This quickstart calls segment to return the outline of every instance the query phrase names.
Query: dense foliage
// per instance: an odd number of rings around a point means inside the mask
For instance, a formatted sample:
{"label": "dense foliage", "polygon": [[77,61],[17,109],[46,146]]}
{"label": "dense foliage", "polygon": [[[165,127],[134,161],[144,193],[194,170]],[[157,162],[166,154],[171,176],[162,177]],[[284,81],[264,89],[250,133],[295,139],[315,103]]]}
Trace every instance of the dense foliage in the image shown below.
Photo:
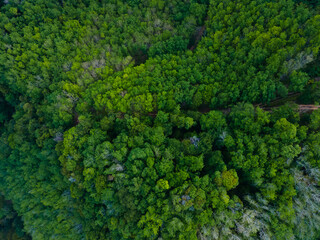
{"label": "dense foliage", "polygon": [[320,237],[320,151],[320,109],[310,113],[301,113],[297,104],[287,104],[271,109],[264,109],[265,105],[279,98],[287,99],[293,94],[298,94],[297,102],[312,104],[319,102],[319,84],[320,12],[315,4],[289,0],[182,0],[165,1],[161,0],[59,0],[7,0],[0,5],[0,189],[8,204],[0,210],[2,219],[9,219],[17,237],[29,238],[23,234],[19,214],[23,223],[23,230],[33,239],[89,239],[278,239],[316,239]]}

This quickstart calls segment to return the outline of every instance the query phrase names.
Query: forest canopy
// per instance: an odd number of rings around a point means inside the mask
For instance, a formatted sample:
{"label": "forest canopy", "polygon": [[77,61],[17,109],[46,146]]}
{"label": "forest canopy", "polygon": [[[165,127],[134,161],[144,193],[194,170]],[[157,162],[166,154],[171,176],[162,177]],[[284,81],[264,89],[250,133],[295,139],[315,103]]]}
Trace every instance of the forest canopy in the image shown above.
{"label": "forest canopy", "polygon": [[114,240],[127,239],[170,240],[289,239],[320,239],[320,88],[320,3],[316,1],[292,0],[150,0],[4,0],[0,2],[0,239],[63,240]]}

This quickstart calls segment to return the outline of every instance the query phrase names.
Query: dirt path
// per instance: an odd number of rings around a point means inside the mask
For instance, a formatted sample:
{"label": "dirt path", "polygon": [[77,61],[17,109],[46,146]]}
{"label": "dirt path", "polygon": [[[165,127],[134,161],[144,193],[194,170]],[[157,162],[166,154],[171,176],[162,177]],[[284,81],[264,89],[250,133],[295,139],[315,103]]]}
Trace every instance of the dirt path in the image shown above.
{"label": "dirt path", "polygon": [[207,26],[203,25],[200,30],[199,30],[197,35],[196,36],[194,44],[189,48],[192,52],[196,47],[201,39],[206,28],[206,27]]}
{"label": "dirt path", "polygon": [[208,16],[207,16],[204,21],[204,24],[197,33],[195,37],[194,42],[190,47],[187,48],[192,51],[197,47],[197,46],[199,42],[203,36],[204,33],[206,29],[206,25],[205,24],[208,19]]}

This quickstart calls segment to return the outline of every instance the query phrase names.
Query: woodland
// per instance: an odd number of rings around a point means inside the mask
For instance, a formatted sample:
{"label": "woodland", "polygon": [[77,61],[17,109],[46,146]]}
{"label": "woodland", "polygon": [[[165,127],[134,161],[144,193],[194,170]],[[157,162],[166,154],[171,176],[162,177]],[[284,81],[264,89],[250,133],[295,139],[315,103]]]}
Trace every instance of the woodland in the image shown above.
{"label": "woodland", "polygon": [[0,240],[131,240],[314,240],[320,238],[320,0],[64,0],[0,0]]}

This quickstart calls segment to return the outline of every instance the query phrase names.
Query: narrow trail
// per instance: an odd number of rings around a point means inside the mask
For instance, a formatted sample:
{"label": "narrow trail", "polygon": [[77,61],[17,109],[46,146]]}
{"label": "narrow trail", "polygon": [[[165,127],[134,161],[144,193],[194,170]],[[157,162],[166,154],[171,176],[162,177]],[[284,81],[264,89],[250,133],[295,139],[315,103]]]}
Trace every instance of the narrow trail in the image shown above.
{"label": "narrow trail", "polygon": [[[315,110],[320,109],[320,106],[316,105],[310,105],[298,104],[298,109],[299,113],[304,113],[311,112]],[[280,107],[282,105],[272,106],[265,106],[255,105],[253,106],[258,107],[266,111],[272,112],[272,110]],[[214,109],[209,109],[211,108],[207,107],[205,108],[199,109],[199,112],[204,113],[208,113],[209,111],[216,110]],[[230,113],[231,109],[232,108],[227,108],[225,109],[216,109],[217,110],[215,111],[220,111],[226,114]],[[156,116],[156,114],[153,114],[153,116]]]}
{"label": "narrow trail", "polygon": [[283,103],[290,101],[295,101],[301,94],[302,93],[290,92],[292,93],[287,93],[289,94],[285,97],[278,97],[270,102],[271,103],[265,104],[260,103],[258,104],[254,104],[255,107],[265,108],[270,107],[275,107],[281,105]]}
{"label": "narrow trail", "polygon": [[195,39],[195,41],[193,45],[188,49],[192,51],[197,47],[197,46],[199,42],[203,36],[204,31],[206,30],[206,26],[204,25],[203,25],[200,30],[199,30]]}
{"label": "narrow trail", "polygon": [[[258,107],[266,111],[272,112],[272,110],[278,108],[283,105],[287,102],[295,102],[292,100],[294,100],[302,94],[300,93],[289,93],[287,97],[283,98],[278,98],[272,101],[268,104],[254,104],[254,108]],[[320,105],[306,104],[297,104],[299,113],[304,113],[311,112],[315,110],[320,109]],[[231,108],[219,109],[212,109],[208,106],[203,106],[195,110],[204,114],[209,112],[212,111],[220,111],[224,113],[225,114],[229,114],[231,110]],[[156,117],[157,115],[157,111],[152,112],[148,113],[148,115],[152,117]]]}
{"label": "narrow trail", "polygon": [[[311,112],[315,110],[320,109],[320,106],[316,105],[305,105],[302,104],[298,105],[298,111],[301,113]],[[271,108],[267,109],[269,108],[264,108],[265,111],[272,111],[273,108],[277,108],[279,106]]]}
{"label": "narrow trail", "polygon": [[187,48],[192,51],[197,47],[197,46],[203,36],[204,33],[206,29],[206,25],[205,24],[208,19],[208,17],[207,15],[204,21],[204,24],[197,33],[195,37],[194,42],[190,47]]}

